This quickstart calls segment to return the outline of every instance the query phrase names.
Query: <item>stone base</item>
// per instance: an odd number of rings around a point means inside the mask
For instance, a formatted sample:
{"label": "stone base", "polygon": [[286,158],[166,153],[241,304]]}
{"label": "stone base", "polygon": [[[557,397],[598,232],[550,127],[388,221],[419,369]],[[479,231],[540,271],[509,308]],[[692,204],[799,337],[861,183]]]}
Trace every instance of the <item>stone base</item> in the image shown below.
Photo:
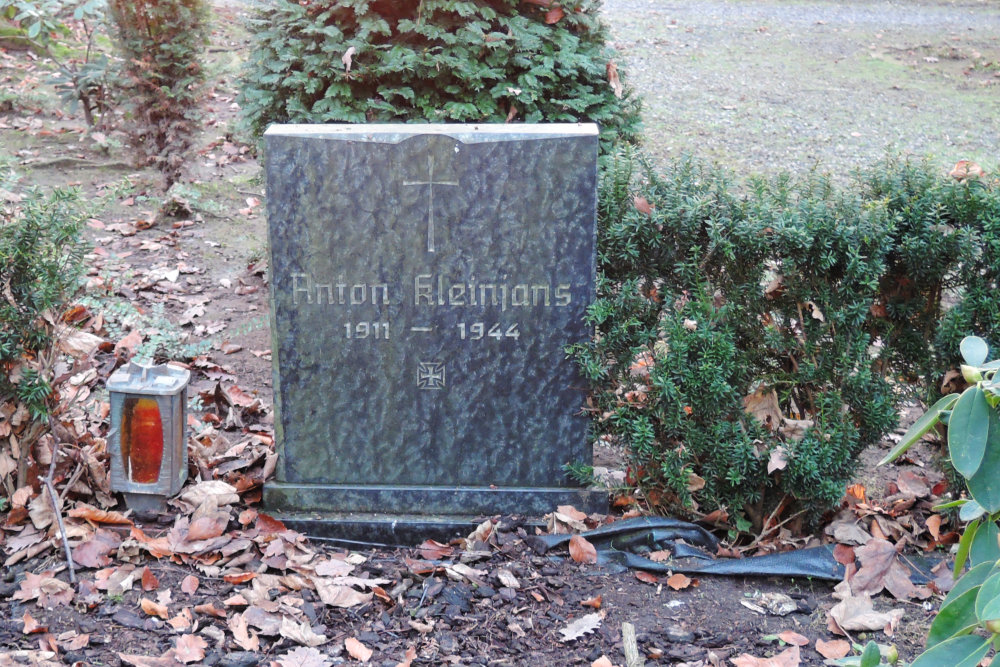
{"label": "stone base", "polygon": [[399,486],[363,487],[335,485],[314,485],[271,482],[264,487],[264,510],[293,529],[313,537],[357,545],[415,546],[428,538],[446,542],[457,537],[467,537],[485,517],[510,514],[534,517],[540,522],[542,516],[553,511],[560,505],[571,505],[585,513],[607,513],[609,495],[603,490],[572,488],[406,487]]}
{"label": "stone base", "polygon": [[144,514],[152,514],[164,512],[167,508],[166,502],[167,498],[165,495],[124,492],[122,494],[124,498],[126,507],[137,513]]}

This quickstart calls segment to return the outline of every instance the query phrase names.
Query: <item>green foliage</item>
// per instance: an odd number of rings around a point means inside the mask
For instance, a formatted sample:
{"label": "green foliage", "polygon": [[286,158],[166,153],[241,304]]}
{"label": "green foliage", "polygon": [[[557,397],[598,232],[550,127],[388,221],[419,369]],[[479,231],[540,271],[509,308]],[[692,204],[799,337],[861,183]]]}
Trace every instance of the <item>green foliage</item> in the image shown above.
{"label": "green foliage", "polygon": [[207,6],[203,0],[143,0],[137,1],[109,0],[108,5],[113,22],[116,45],[124,62],[122,87],[128,92],[126,103],[126,130],[133,146],[146,161],[155,165],[163,173],[167,189],[178,180],[198,122],[197,105],[204,76],[201,60],[201,52],[207,36]]}
{"label": "green foliage", "polygon": [[242,79],[239,100],[252,133],[259,136],[269,123],[376,122],[502,122],[506,120],[560,122],[594,121],[601,125],[603,138],[635,140],[639,119],[637,101],[626,88],[616,91],[608,81],[618,82],[618,70],[606,45],[608,33],[599,16],[600,0],[568,0],[548,9],[528,0],[322,0],[306,3],[283,0],[262,4],[249,25],[255,42]]}
{"label": "green foliage", "polygon": [[[24,39],[37,50],[53,60],[59,66],[53,81],[64,103],[73,111],[78,106],[82,109],[88,126],[93,127],[104,114],[116,105],[108,78],[112,63],[109,54],[98,48],[98,44],[105,35],[104,13],[106,9],[104,0],[0,0],[0,15],[18,23]],[[75,35],[70,23],[79,27],[85,43],[82,55],[78,57],[70,53],[67,46]]]}
{"label": "green foliage", "polygon": [[[31,421],[20,430],[21,452],[41,433],[51,409],[55,334],[62,312],[78,289],[84,266],[85,245],[80,234],[85,216],[74,190],[56,190],[46,196],[37,190],[28,190],[17,203],[0,209],[0,369],[0,395],[26,410]],[[20,457],[18,486],[23,485],[27,464],[26,457]],[[0,179],[0,190],[7,183]]]}
{"label": "green foliage", "polygon": [[[961,506],[960,517],[970,521],[961,539],[955,565],[955,578],[965,568],[967,559],[972,567],[957,583],[945,599],[931,626],[926,651],[914,662],[912,667],[965,665],[974,666],[989,652],[991,643],[1000,637],[1000,547],[998,543],[1000,512],[1000,379],[997,375],[1000,362],[988,362],[988,345],[979,337],[966,337],[959,346],[963,359],[962,374],[970,386],[961,394],[952,394],[942,399],[911,427],[882,463],[894,460],[922,437],[928,427],[940,421],[948,424],[948,449],[954,466],[966,480],[970,497],[950,504]],[[978,629],[984,629],[989,638],[969,634]]]}
{"label": "green foliage", "polygon": [[928,163],[891,157],[855,176],[862,198],[884,203],[892,220],[892,250],[886,258],[886,270],[880,282],[879,296],[872,308],[871,332],[883,341],[881,354],[884,367],[903,371],[909,380],[924,377],[934,382],[957,361],[958,341],[976,332],[995,342],[1000,342],[1000,301],[995,297],[1000,285],[1000,186],[978,178],[960,181],[942,178]]}
{"label": "green foliage", "polygon": [[136,330],[142,331],[146,338],[135,350],[134,357],[147,361],[188,360],[208,353],[213,343],[211,339],[194,342],[189,342],[190,335],[171,321],[166,314],[163,303],[154,303],[148,310],[140,310],[131,302],[122,300],[112,295],[89,294],[77,300],[80,305],[102,313],[109,338],[115,340],[122,338],[131,331]]}
{"label": "green foliage", "polygon": [[590,486],[596,484],[593,465],[589,465],[579,462],[568,463],[563,466],[566,473],[573,481],[582,486]]}
{"label": "green foliage", "polygon": [[787,176],[753,182],[739,195],[722,172],[686,158],[660,174],[628,152],[618,154],[603,171],[599,202],[599,262],[598,297],[588,314],[598,333],[594,342],[574,349],[584,372],[592,382],[600,415],[594,430],[627,446],[631,472],[651,503],[670,511],[727,509],[732,517],[743,513],[759,531],[770,517],[780,522],[798,514],[810,521],[839,502],[859,452],[895,426],[894,396],[886,380],[872,370],[869,349],[873,341],[865,326],[891,244],[891,223],[885,207],[836,191],[827,180],[814,176],[795,183]]}

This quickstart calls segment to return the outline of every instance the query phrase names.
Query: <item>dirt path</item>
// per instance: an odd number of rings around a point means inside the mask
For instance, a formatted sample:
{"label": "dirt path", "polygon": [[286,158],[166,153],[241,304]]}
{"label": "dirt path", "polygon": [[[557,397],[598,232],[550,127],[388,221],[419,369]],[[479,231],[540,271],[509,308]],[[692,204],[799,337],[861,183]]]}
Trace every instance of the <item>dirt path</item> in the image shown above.
{"label": "dirt path", "polygon": [[717,2],[664,2],[656,0],[605,0],[605,13],[633,84],[645,98],[646,147],[657,157],[664,160],[686,151],[716,160],[742,173],[817,167],[838,174],[880,158],[887,148],[932,155],[943,167],[965,157],[995,168],[1000,135],[1000,9],[996,2]]}

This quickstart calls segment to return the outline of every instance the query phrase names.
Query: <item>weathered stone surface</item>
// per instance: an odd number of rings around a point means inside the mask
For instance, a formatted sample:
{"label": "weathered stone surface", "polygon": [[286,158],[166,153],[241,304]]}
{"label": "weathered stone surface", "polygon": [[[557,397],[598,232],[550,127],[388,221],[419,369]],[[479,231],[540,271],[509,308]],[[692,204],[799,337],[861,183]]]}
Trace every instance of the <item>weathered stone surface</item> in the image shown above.
{"label": "weathered stone surface", "polygon": [[[265,490],[265,501],[272,509],[343,512],[479,513],[518,505],[515,498],[541,490],[578,505],[602,500],[575,489],[561,467],[568,461],[591,461],[586,418],[580,415],[586,386],[565,356],[564,346],[587,338],[583,315],[594,294],[597,132],[593,125],[502,126],[354,125],[350,126],[273,126],[266,135],[276,433],[280,457],[277,480]],[[454,487],[474,487],[458,494]]]}

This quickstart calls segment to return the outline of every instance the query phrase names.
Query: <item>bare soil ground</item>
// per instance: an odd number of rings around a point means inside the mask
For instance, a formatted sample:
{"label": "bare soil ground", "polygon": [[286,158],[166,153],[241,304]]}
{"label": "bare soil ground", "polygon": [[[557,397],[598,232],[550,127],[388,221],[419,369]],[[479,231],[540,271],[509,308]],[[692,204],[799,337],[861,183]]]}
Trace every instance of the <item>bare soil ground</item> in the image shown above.
{"label": "bare soil ground", "polygon": [[888,149],[930,156],[944,169],[965,158],[996,168],[1000,132],[1000,9],[995,2],[980,0],[895,2],[873,1],[798,0],[789,2],[606,0],[605,7],[615,40],[633,84],[644,95],[647,149],[663,160],[686,152],[715,160],[741,174],[815,168],[845,177],[852,168],[874,162]]}
{"label": "bare soil ground", "polygon": [[[969,157],[994,170],[1000,131],[1000,9],[991,2],[665,2],[649,0],[609,0],[604,4],[625,69],[645,99],[646,149],[664,161],[685,151],[716,160],[742,173],[817,168],[839,174],[879,158],[887,146],[932,155],[943,167]],[[210,59],[211,86],[205,109],[206,122],[187,180],[168,197],[161,190],[157,173],[130,167],[128,150],[114,130],[90,134],[80,117],[63,109],[48,82],[51,65],[23,51],[0,50],[0,158],[9,161],[27,186],[79,186],[93,203],[90,309],[104,314],[109,341],[140,329],[147,345],[168,357],[207,347],[208,362],[198,369],[194,388],[210,394],[220,381],[263,403],[250,425],[225,424],[210,401],[194,413],[201,423],[220,427],[209,446],[216,453],[245,436],[247,427],[269,428],[271,383],[267,314],[265,197],[259,166],[236,127],[235,76],[246,45],[238,3],[217,7]],[[785,649],[774,635],[791,629],[811,640],[801,651],[801,665],[823,664],[814,641],[830,639],[825,613],[833,604],[830,584],[805,580],[707,577],[678,591],[664,577],[641,580],[632,572],[612,573],[562,557],[540,556],[526,548],[510,518],[502,519],[491,556],[468,564],[482,573],[457,580],[442,569],[416,567],[406,559],[422,558],[410,550],[363,550],[356,575],[386,579],[387,597],[344,609],[323,604],[309,589],[293,593],[294,616],[329,638],[319,648],[327,663],[288,656],[300,643],[263,630],[256,651],[236,643],[228,621],[203,612],[183,631],[206,639],[205,657],[191,662],[229,665],[354,663],[343,640],[354,637],[375,651],[371,664],[397,665],[412,647],[416,664],[589,665],[603,655],[623,665],[622,622],[636,624],[640,647],[651,664],[719,665],[742,653],[767,656]],[[159,585],[49,608],[13,598],[27,576],[62,567],[61,553],[51,552],[6,567],[0,589],[0,647],[35,652],[0,658],[0,664],[28,664],[45,638],[75,631],[90,636],[82,648],[61,647],[53,663],[122,664],[121,654],[160,657],[183,635],[140,608],[140,601],[170,590],[169,615],[210,602],[230,616],[245,607],[225,607],[224,600],[251,587],[183,558],[136,557],[137,569],[148,566]],[[875,608],[903,607],[905,614],[893,637],[871,633],[881,643],[895,643],[907,660],[918,652],[934,605],[877,598]],[[898,473],[933,467],[934,446],[923,446],[909,465],[884,471],[872,468],[882,450],[866,453],[859,476],[873,499],[893,498]],[[768,592],[787,592],[796,599],[800,610],[786,617],[759,614],[742,604]],[[559,630],[596,609],[580,603],[600,596],[604,617],[597,631],[561,643]],[[242,571],[275,574],[264,545],[241,565]],[[262,540],[253,523],[227,532],[233,539]],[[164,534],[174,517],[141,524],[148,535]],[[182,593],[179,581],[193,573],[202,580],[196,593]],[[286,583],[270,580],[269,604],[288,594]],[[312,543],[323,558],[348,559],[347,553]],[[182,200],[178,216],[159,215],[165,201]],[[48,632],[25,633],[26,611]],[[518,587],[503,583],[501,569],[516,575]],[[181,664],[173,658],[130,664]],[[94,581],[93,569],[83,569],[81,579]]]}

